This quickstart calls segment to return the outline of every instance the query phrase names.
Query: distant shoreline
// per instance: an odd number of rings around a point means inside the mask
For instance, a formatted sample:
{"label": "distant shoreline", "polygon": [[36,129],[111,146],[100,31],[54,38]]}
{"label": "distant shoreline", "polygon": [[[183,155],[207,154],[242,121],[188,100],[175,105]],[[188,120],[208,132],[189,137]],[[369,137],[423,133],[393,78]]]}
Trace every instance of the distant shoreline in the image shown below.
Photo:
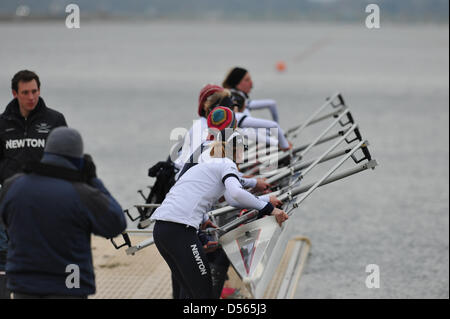
{"label": "distant shoreline", "polygon": [[[224,17],[212,16],[198,17],[200,16],[172,16],[158,17],[138,15],[134,16],[113,15],[109,14],[82,14],[81,19],[85,22],[143,22],[147,23],[158,22],[184,22],[189,23],[193,22],[212,23],[238,22],[255,23],[263,22],[307,24],[335,24],[352,25],[361,23],[361,19],[327,19],[324,17],[317,17],[313,18],[309,17],[247,17],[243,18],[237,17],[232,17],[225,19]],[[66,15],[34,15],[26,17],[20,17],[10,14],[0,14],[0,23],[22,24],[27,23],[36,23],[60,22],[66,20]],[[383,19],[383,23],[391,25],[425,25],[448,26],[449,22],[447,18],[447,20],[407,19],[407,17],[397,18],[386,16]]]}

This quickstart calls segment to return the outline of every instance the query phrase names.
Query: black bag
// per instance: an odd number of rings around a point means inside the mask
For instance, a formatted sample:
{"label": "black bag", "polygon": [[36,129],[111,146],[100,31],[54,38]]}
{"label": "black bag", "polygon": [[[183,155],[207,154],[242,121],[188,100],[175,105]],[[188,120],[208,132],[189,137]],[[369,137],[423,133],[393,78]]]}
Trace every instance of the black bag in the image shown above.
{"label": "black bag", "polygon": [[176,168],[170,158],[165,161],[160,161],[148,170],[148,176],[157,178],[153,186],[149,195],[146,200],[147,205],[151,203],[159,204],[163,202],[167,194],[175,183]]}

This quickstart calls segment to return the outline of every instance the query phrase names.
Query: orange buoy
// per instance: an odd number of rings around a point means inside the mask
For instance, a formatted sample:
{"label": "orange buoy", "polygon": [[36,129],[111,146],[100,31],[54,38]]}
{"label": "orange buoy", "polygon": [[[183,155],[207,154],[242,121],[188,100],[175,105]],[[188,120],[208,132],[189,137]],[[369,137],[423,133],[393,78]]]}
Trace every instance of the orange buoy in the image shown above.
{"label": "orange buoy", "polygon": [[283,61],[279,61],[276,63],[276,67],[277,71],[282,72],[286,70],[286,63]]}

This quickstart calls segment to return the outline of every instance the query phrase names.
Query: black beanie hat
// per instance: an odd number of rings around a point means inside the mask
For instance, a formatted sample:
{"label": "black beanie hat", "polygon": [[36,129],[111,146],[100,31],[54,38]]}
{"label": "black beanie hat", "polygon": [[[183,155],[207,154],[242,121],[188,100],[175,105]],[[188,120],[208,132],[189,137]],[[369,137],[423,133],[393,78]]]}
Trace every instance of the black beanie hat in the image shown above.
{"label": "black beanie hat", "polygon": [[248,71],[246,69],[238,67],[235,67],[229,72],[222,85],[225,88],[236,88],[236,87],[240,82]]}

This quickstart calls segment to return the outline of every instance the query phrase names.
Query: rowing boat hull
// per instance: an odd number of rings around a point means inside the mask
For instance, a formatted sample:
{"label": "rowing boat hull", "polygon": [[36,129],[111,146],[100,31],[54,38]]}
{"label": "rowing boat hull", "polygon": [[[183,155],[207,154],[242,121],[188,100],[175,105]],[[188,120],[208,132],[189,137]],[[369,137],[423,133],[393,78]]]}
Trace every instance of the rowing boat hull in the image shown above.
{"label": "rowing boat hull", "polygon": [[269,283],[278,265],[285,250],[288,239],[288,232],[289,222],[285,222],[281,228],[276,221],[274,216],[267,216],[267,217],[245,224],[226,234],[220,238],[220,242],[234,268],[254,298],[262,298]]}

